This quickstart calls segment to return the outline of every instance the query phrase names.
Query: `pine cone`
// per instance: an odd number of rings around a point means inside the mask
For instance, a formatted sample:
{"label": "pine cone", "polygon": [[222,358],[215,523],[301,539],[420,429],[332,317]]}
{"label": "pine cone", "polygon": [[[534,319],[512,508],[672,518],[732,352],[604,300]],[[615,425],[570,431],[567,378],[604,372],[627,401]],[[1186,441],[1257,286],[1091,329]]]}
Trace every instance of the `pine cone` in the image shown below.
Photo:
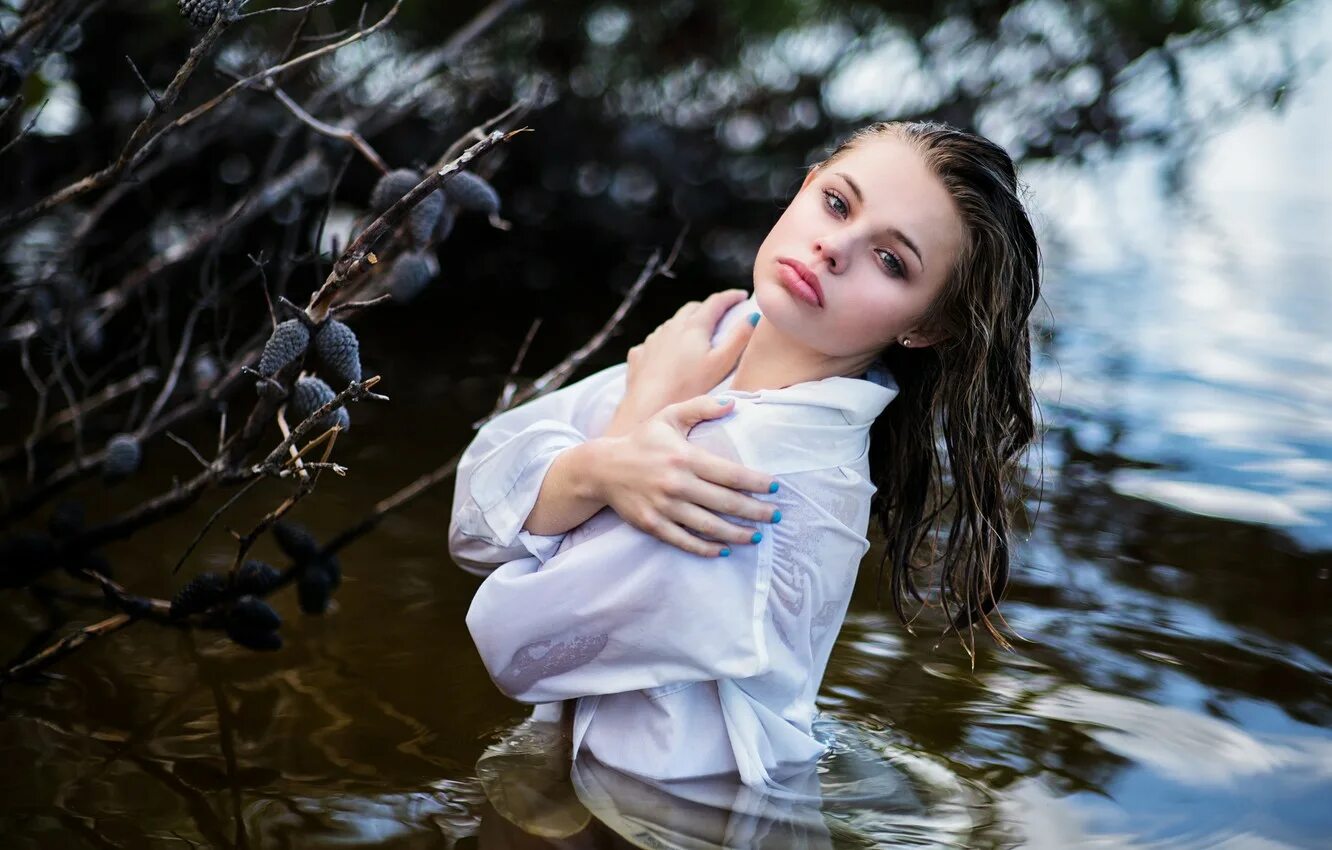
{"label": "pine cone", "polygon": [[444,181],[443,188],[449,200],[465,210],[481,212],[493,217],[498,214],[500,207],[500,198],[496,190],[483,178],[471,172],[458,171]]}
{"label": "pine cone", "polygon": [[370,203],[371,210],[376,216],[381,214],[417,185],[424,177],[413,169],[396,169],[385,174],[377,182],[371,194]]}
{"label": "pine cone", "polygon": [[115,483],[132,475],[138,468],[142,459],[141,445],[132,435],[122,433],[112,437],[106,447],[102,468],[104,479],[109,483]]}
{"label": "pine cone", "polygon": [[353,330],[345,324],[334,319],[329,319],[322,326],[315,337],[315,346],[321,360],[341,385],[361,380],[362,372],[359,354],[359,342]]}
{"label": "pine cone", "polygon": [[[336,394],[326,383],[317,377],[309,376],[297,380],[288,403],[289,420],[293,427],[303,421],[322,406],[332,400]],[[337,420],[336,412],[331,412],[313,423],[316,430],[321,431],[331,427]]]}
{"label": "pine cone", "polygon": [[221,0],[178,0],[178,7],[183,16],[196,28],[205,29],[209,27],[216,18],[221,8]]}
{"label": "pine cone", "polygon": [[262,596],[274,588],[281,579],[281,573],[275,568],[265,562],[255,559],[246,560],[236,574],[234,584],[235,591],[240,594],[251,594],[257,596]]}
{"label": "pine cone", "polygon": [[228,591],[228,582],[226,576],[210,571],[199,574],[177,591],[171,602],[169,616],[173,618],[178,618],[203,612],[223,599]]}
{"label": "pine cone", "polygon": [[233,641],[248,648],[258,650],[276,650],[282,647],[282,637],[277,631],[281,624],[281,618],[267,603],[252,596],[246,595],[237,600],[228,612],[226,620],[226,632]]}
{"label": "pine cone", "polygon": [[320,561],[308,564],[302,571],[298,583],[298,599],[302,611],[307,614],[322,614],[327,610],[332,594],[333,584],[329,574]]}
{"label": "pine cone", "polygon": [[277,325],[272,334],[265,344],[259,363],[258,371],[265,377],[271,377],[292,361],[303,354],[309,343],[309,330],[300,319],[289,319]]}
{"label": "pine cone", "polygon": [[319,548],[318,543],[305,527],[297,523],[285,521],[279,521],[272,528],[273,535],[278,545],[284,553],[295,562],[299,563],[308,559],[317,553]]}
{"label": "pine cone", "polygon": [[429,243],[432,234],[445,206],[445,198],[441,192],[436,191],[429,194],[413,207],[409,215],[408,224],[411,235],[416,244],[425,245]]}
{"label": "pine cone", "polygon": [[395,301],[404,304],[411,301],[424,290],[434,276],[434,265],[425,252],[409,252],[401,255],[396,259],[389,273],[388,289]]}
{"label": "pine cone", "polygon": [[340,586],[342,579],[342,572],[339,560],[335,555],[328,555],[319,562],[329,577],[332,589],[336,590]]}

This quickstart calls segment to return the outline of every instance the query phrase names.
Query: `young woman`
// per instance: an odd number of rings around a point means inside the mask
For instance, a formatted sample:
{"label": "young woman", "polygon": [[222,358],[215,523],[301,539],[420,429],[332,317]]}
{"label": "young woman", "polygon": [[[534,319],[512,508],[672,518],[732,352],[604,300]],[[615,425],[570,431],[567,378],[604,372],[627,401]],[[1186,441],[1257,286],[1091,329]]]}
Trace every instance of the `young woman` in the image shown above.
{"label": "young woman", "polygon": [[495,683],[512,698],[540,705],[535,716],[569,722],[574,755],[586,749],[606,765],[654,780],[737,772],[746,785],[776,788],[824,752],[810,733],[819,686],[849,600],[873,515],[886,541],[894,606],[902,617],[907,595],[921,602],[917,573],[928,570],[953,631],[969,636],[977,623],[1003,644],[988,617],[1005,588],[1009,567],[1007,490],[1034,435],[1028,320],[1040,292],[1039,251],[1010,157],[984,138],[938,123],[880,123],[861,129],[812,170],[757,252],[751,295],[731,290],[688,305],[629,353],[628,361],[494,418],[481,429],[459,463],[449,550],[460,566],[485,576],[467,615],[468,628]]}

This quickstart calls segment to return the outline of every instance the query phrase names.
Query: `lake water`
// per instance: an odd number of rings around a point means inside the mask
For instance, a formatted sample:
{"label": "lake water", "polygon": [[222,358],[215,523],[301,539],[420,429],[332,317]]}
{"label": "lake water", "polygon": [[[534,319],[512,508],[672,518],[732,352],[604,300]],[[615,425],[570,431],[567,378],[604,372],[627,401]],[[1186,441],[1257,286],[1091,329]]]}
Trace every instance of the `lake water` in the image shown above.
{"label": "lake water", "polygon": [[[744,843],[742,824],[773,846],[1292,848],[1332,845],[1332,537],[1332,72],[1330,64],[1297,76],[1280,109],[1254,102],[1211,124],[1184,160],[1134,147],[1087,164],[1045,163],[1025,171],[1041,222],[1047,273],[1037,380],[1047,436],[1031,458],[1033,489],[1005,617],[1024,641],[1011,654],[982,649],[973,670],[957,646],[906,633],[863,581],[824,680],[819,731],[835,746],[824,773],[825,811],[800,829],[767,831],[765,816],[694,802],[698,816],[676,824],[662,801],[632,796],[642,810],[617,822],[664,836],[696,831],[696,845]],[[476,580],[450,565],[445,547],[451,485],[438,488],[344,553],[345,587],[325,617],[302,617],[291,593],[279,597],[287,645],[281,653],[251,654],[212,636],[141,626],[106,639],[56,666],[49,682],[7,688],[0,706],[0,846],[18,848],[241,846],[308,847],[564,846],[520,842],[486,795],[507,788],[505,805],[551,827],[583,817],[529,735],[498,744],[527,713],[493,688],[462,622]],[[353,477],[326,480],[301,519],[326,536],[354,521],[368,503],[446,459],[467,440],[474,407],[493,382],[455,378],[475,339],[408,338],[384,322],[365,331],[393,405],[360,414],[342,457]],[[110,550],[139,592],[170,595],[169,570],[211,507]],[[9,656],[49,622],[40,603],[8,590],[0,596],[0,641]],[[145,481],[98,499],[124,505],[190,470],[188,457],[159,457]],[[1308,4],[1283,27],[1332,34],[1329,5]],[[217,534],[198,561],[222,566],[230,550]],[[1243,52],[1216,57],[1206,74],[1239,72]],[[278,489],[258,490],[236,513],[271,507]],[[516,343],[496,339],[493,358],[506,359]],[[855,802],[870,787],[876,804]]]}

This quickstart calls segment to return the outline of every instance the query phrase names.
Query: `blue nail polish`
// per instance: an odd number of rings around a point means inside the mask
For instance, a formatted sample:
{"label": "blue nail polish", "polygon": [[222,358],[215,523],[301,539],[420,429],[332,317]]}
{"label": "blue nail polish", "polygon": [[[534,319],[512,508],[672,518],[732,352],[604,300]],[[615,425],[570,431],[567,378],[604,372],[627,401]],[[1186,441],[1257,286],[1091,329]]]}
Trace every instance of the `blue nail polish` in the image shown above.
{"label": "blue nail polish", "polygon": [[715,400],[717,401],[719,405],[725,405],[729,402],[728,401],[727,399],[716,398]]}
{"label": "blue nail polish", "polygon": [[777,482],[773,482],[770,486],[769,491],[770,493],[774,493],[778,492],[779,488],[779,484]]}
{"label": "blue nail polish", "polygon": [[756,544],[761,541],[762,537],[762,533],[756,531],[751,539],[751,542]]}
{"label": "blue nail polish", "polygon": [[782,515],[780,510],[775,510],[771,522],[774,523],[778,523],[781,521]]}
{"label": "blue nail polish", "polygon": [[721,557],[727,557],[731,554],[731,550],[728,548],[723,548],[718,555]]}
{"label": "blue nail polish", "polygon": [[749,321],[752,326],[756,326],[759,322],[760,318],[760,313],[755,312],[750,314]]}

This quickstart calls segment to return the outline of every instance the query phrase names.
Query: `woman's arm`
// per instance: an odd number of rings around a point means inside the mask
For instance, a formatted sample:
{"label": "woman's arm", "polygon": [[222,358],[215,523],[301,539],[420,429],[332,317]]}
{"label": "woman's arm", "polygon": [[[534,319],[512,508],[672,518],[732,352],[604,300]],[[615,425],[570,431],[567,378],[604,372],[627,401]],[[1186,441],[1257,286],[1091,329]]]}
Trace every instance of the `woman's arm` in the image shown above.
{"label": "woman's arm", "polygon": [[564,450],[581,445],[604,429],[622,395],[627,367],[623,362],[501,414],[484,424],[464,451],[457,466],[449,534],[449,552],[456,564],[471,572],[484,576],[497,564],[532,554],[547,558],[559,546],[560,536],[537,536],[522,529],[550,466]]}
{"label": "woman's arm", "polygon": [[[770,665],[766,621],[771,578],[771,539],[766,536],[758,545],[742,547],[725,562],[688,553],[623,523],[615,522],[541,564],[536,558],[519,559],[497,568],[478,589],[467,615],[467,625],[491,677],[507,695],[524,702],[549,702],[573,697],[721,678],[743,678],[763,673]],[[725,434],[716,422],[692,433],[696,447],[727,456]]]}
{"label": "woman's arm", "polygon": [[[709,396],[700,396],[685,402],[671,405],[620,437],[602,437],[560,453],[551,465],[523,528],[534,534],[559,534],[577,525],[608,505],[628,524],[693,554],[712,558],[734,547],[754,544],[754,528],[726,521],[718,514],[728,514],[766,524],[774,519],[774,507],[742,492],[770,493],[774,479],[691,444],[686,437],[697,424],[731,414],[734,400],[721,402]],[[700,533],[722,542],[701,539]]]}

